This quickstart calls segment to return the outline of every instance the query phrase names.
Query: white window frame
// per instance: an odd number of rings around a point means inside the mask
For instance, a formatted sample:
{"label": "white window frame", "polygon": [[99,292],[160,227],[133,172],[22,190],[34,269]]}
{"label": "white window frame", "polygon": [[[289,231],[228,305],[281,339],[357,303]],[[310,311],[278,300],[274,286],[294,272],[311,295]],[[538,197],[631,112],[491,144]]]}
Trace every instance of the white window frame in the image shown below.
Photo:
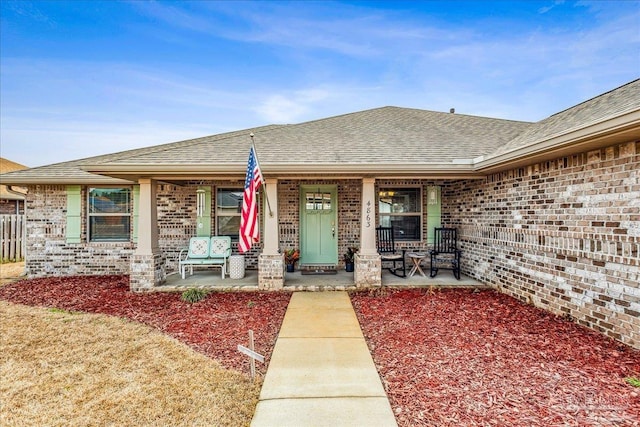
{"label": "white window frame", "polygon": [[[133,190],[132,186],[88,186],[86,196],[86,218],[87,230],[86,237],[88,242],[93,243],[110,243],[131,242],[133,233],[132,231],[133,223]],[[127,213],[117,212],[114,213],[104,212],[99,213],[91,212],[92,201],[91,200],[93,190],[122,190],[127,188],[128,192],[128,196],[127,205],[128,211]],[[129,227],[127,232],[127,236],[119,239],[97,238],[93,237],[91,229],[92,219],[98,217],[115,217],[120,218],[125,217],[129,217]]]}

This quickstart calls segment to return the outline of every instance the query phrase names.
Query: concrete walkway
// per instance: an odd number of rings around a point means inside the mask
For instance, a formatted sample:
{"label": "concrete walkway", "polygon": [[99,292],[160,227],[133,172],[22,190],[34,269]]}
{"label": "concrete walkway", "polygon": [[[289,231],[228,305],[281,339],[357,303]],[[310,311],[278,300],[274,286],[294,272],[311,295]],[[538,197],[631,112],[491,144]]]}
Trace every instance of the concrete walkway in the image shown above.
{"label": "concrete walkway", "polygon": [[263,384],[258,405],[251,426],[255,427],[274,426],[397,426],[392,410],[362,333],[347,292],[331,292],[294,292],[288,306]]}

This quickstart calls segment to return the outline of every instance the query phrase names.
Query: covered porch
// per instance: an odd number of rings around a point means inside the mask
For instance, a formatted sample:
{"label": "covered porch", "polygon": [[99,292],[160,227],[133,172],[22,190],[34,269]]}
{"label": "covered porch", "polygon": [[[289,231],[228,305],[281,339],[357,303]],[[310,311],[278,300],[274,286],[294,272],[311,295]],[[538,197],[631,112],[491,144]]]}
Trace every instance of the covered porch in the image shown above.
{"label": "covered porch", "polygon": [[[229,209],[235,212],[237,207],[227,206],[230,199],[221,197],[229,192],[238,193],[239,178],[235,176],[211,176],[204,180],[173,180],[172,184],[163,184],[161,177],[137,179],[139,191],[137,201],[139,215],[135,219],[138,241],[130,263],[131,289],[139,292],[197,286],[214,286],[223,289],[248,289],[271,290],[306,288],[316,286],[340,289],[388,286],[424,286],[443,285],[441,277],[430,279],[419,276],[407,279],[394,277],[386,272],[377,247],[376,229],[377,225],[398,226],[406,238],[395,243],[398,250],[406,250],[406,272],[411,269],[411,252],[426,252],[432,243],[432,230],[441,224],[441,188],[456,177],[442,176],[420,177],[402,180],[380,174],[373,176],[344,176],[333,178],[292,177],[285,175],[266,179],[260,195],[260,241],[246,255],[247,276],[241,280],[221,280],[217,271],[203,271],[183,281],[176,272],[179,253],[193,236],[229,235],[238,226],[227,222]],[[330,259],[317,259],[309,262],[309,257],[302,256],[299,263],[307,266],[334,266],[339,274],[325,276],[284,273],[284,253],[287,249],[308,247],[310,242],[328,244]],[[351,247],[358,248],[354,259],[355,273],[344,273],[343,254]],[[317,225],[317,240],[309,239],[309,224]],[[235,240],[232,244],[232,256],[239,253]],[[323,222],[309,220],[313,216],[323,218]]]}
{"label": "covered porch", "polygon": [[[254,291],[259,290],[258,281],[258,270],[246,270],[243,279],[232,279],[227,275],[224,280],[218,270],[195,270],[194,274],[183,279],[178,273],[168,275],[164,283],[156,288],[160,291],[182,291],[187,289],[196,288],[208,289],[216,291]],[[339,269],[336,274],[316,275],[305,275],[298,270],[292,273],[286,272],[284,280],[283,290],[290,291],[355,290],[354,273]],[[461,280],[456,280],[450,271],[440,272],[435,278],[424,277],[417,274],[411,277],[400,278],[383,269],[380,286],[392,288],[422,288],[439,287],[454,288],[482,288],[488,286],[470,277],[461,274]]]}

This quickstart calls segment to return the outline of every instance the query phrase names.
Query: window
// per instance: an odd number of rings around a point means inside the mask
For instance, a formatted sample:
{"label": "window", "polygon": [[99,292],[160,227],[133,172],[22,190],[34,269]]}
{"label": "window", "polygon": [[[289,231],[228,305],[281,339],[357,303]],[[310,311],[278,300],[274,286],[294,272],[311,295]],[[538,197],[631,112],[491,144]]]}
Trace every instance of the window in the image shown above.
{"label": "window", "polygon": [[305,207],[307,211],[311,210],[320,211],[329,211],[332,209],[331,202],[331,193],[311,192],[307,192],[305,195],[306,202],[305,203]]}
{"label": "window", "polygon": [[379,225],[385,227],[394,227],[395,240],[421,240],[421,223],[422,213],[421,192],[420,188],[405,188],[403,189],[381,189],[378,194],[379,200]]}
{"label": "window", "polygon": [[130,241],[131,209],[131,188],[89,188],[88,195],[88,212],[89,234],[89,241],[97,242],[104,241]]}
{"label": "window", "polygon": [[222,236],[230,236],[234,241],[238,240],[243,196],[243,189],[218,189],[216,197],[216,219],[217,235]]}

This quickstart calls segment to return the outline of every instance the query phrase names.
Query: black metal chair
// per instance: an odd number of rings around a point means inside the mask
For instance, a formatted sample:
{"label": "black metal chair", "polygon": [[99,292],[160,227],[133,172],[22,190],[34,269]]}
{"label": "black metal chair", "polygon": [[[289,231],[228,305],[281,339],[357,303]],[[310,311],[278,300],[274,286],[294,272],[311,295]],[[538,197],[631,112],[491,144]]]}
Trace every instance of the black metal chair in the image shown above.
{"label": "black metal chair", "polygon": [[434,247],[430,252],[430,277],[435,277],[440,269],[452,270],[456,279],[460,281],[460,265],[461,251],[457,247],[457,229],[453,228],[435,228],[434,241]]}
{"label": "black metal chair", "polygon": [[[392,264],[392,266],[386,267],[381,267],[387,269],[396,276],[406,278],[405,249],[399,250],[395,249],[395,241],[393,227],[376,227],[377,239],[377,248],[379,255],[380,253],[382,263]],[[395,265],[398,263],[402,264],[399,266]]]}

